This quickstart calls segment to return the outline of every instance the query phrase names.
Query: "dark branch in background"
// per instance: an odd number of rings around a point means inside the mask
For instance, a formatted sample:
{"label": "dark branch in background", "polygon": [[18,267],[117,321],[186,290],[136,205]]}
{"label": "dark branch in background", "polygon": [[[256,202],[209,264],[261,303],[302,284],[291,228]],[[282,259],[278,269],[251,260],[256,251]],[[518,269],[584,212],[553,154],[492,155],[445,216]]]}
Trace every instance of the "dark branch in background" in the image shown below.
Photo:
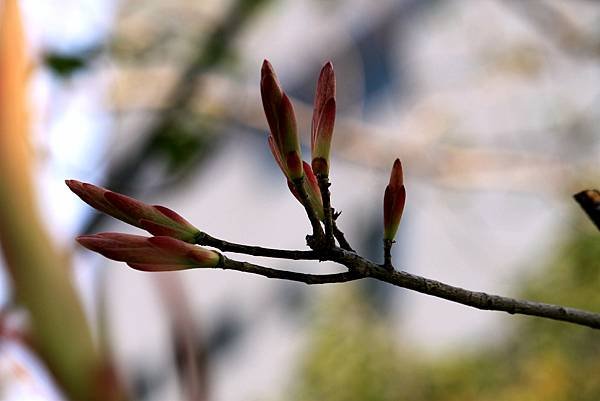
{"label": "dark branch in background", "polygon": [[573,196],[575,200],[579,203],[582,208],[587,214],[588,216],[600,231],[600,191],[593,189],[591,190],[585,190],[578,193]]}
{"label": "dark branch in background", "polygon": [[[256,11],[271,0],[238,0],[208,36],[203,33],[196,41],[199,52],[192,58],[179,77],[167,98],[166,102],[167,108],[158,116],[156,120],[144,135],[144,141],[133,153],[128,155],[125,160],[112,167],[108,173],[104,185],[118,192],[129,194],[131,189],[127,185],[134,181],[145,166],[145,162],[153,157],[167,136],[178,130],[182,120],[182,113],[189,113],[188,109],[198,89],[196,84],[198,76],[223,63],[227,58],[231,44],[239,32],[243,30]],[[103,219],[103,214],[94,214],[80,231],[85,233],[95,231]]]}
{"label": "dark branch in background", "polygon": [[590,57],[594,58],[600,56],[600,41],[592,35],[587,33],[563,12],[548,1],[508,0],[502,0],[498,2],[507,6],[518,15],[526,19],[534,28],[538,30],[542,37],[546,39],[550,39],[557,48],[574,57]]}
{"label": "dark branch in background", "polygon": [[207,401],[209,382],[207,376],[207,368],[206,351],[203,345],[202,341],[198,341],[200,334],[196,326],[197,319],[195,319],[180,276],[174,275],[166,275],[162,276],[154,276],[154,281],[160,292],[160,298],[167,311],[167,315],[171,323],[170,327],[172,331],[172,343],[176,367],[181,385],[186,401]]}
{"label": "dark branch in background", "polygon": [[[250,273],[272,278],[294,281],[310,284],[340,283],[369,277],[380,280],[398,287],[404,288],[483,310],[502,311],[511,314],[521,314],[568,322],[600,330],[600,313],[596,313],[563,306],[516,299],[482,292],[472,291],[401,271],[388,270],[384,266],[376,264],[352,252],[346,251],[340,248],[322,251],[320,259],[337,262],[347,267],[349,271],[344,273],[322,274],[310,274],[274,269],[254,264],[232,260],[224,257],[222,263],[217,267]],[[243,247],[254,248],[246,245],[238,245],[239,249]]]}

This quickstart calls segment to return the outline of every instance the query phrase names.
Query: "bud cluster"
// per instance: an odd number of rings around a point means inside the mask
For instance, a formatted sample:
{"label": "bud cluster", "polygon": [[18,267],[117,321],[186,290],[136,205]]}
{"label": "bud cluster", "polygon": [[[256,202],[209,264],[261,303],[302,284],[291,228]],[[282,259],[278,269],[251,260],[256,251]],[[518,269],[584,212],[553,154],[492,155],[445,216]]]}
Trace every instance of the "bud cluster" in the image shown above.
{"label": "bud cluster", "polygon": [[[314,229],[322,233],[319,220],[325,223],[326,233],[331,240],[326,247],[334,247],[334,234],[342,248],[351,251],[341,232],[331,223],[333,217],[329,199],[330,152],[336,113],[336,84],[332,62],[326,63],[321,70],[317,83],[311,127],[311,164],[303,161],[295,113],[291,101],[282,88],[270,63],[266,59],[262,65],[260,82],[262,102],[269,128],[268,144],[276,162],[286,178],[290,191],[305,206]],[[146,271],[161,271],[220,266],[224,259],[218,252],[197,246],[201,237],[206,235],[174,211],[163,206],[147,204],[133,198],[90,184],[74,180],[66,180],[68,187],[84,201],[97,210],[151,233],[153,237],[114,233],[105,233],[81,236],[77,239],[80,244],[111,259],[124,262],[135,269]],[[391,267],[389,251],[398,228],[405,204],[406,194],[400,160],[396,159],[393,166],[389,183],[385,190],[384,201],[384,237],[386,266]]]}
{"label": "bud cluster", "polygon": [[153,271],[179,270],[188,268],[209,267],[216,267],[220,260],[220,253],[193,245],[200,231],[177,213],[163,206],[146,204],[138,200],[94,185],[74,180],[66,180],[67,186],[86,203],[100,211],[134,226],[144,229],[156,237],[147,237],[117,233],[104,233],[77,237],[79,243],[89,249],[99,253],[110,259],[121,261],[138,270]]}

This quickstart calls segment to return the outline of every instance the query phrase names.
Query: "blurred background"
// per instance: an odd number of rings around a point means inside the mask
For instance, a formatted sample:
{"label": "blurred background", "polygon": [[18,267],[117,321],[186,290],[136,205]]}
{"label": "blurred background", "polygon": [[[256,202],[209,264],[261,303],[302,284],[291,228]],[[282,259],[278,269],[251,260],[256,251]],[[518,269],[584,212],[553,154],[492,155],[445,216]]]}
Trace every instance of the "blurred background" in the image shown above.
{"label": "blurred background", "polygon": [[[75,235],[105,231],[137,232],[131,227],[96,213],[64,186],[66,177],[92,182],[150,203],[169,206],[211,235],[236,242],[293,249],[303,248],[310,225],[266,147],[267,129],[259,94],[259,73],[262,59],[269,58],[295,105],[307,156],[312,102],[319,68],[332,59],[338,82],[338,107],[331,174],[333,206],[343,212],[338,223],[355,249],[378,262],[381,258],[383,193],[394,158],[401,157],[406,177],[407,205],[392,257],[398,268],[465,288],[600,311],[600,236],[570,196],[583,189],[600,186],[600,3],[589,0],[394,0],[373,1],[306,0],[161,0],[0,0],[0,226],[0,400],[74,400],[99,384],[127,395],[105,395],[103,399],[188,401],[399,400],[600,400],[600,336],[591,329],[528,317],[480,311],[372,281],[314,287],[226,271],[198,271],[158,274],[140,273],[86,251],[74,243]],[[232,255],[269,266],[316,273],[340,270],[330,263],[269,260]]]}

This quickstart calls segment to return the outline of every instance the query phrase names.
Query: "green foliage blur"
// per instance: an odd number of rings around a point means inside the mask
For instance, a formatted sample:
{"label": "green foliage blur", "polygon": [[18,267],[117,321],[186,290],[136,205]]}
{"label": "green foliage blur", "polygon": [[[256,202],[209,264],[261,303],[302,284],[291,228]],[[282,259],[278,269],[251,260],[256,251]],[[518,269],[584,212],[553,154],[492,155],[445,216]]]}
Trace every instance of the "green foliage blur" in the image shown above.
{"label": "green foliage blur", "polygon": [[[314,329],[297,377],[293,379],[291,399],[301,401],[313,400],[334,401],[399,400],[426,401],[526,401],[530,400],[563,401],[596,401],[600,399],[600,338],[595,330],[568,324],[530,317],[514,317],[515,327],[504,341],[494,345],[481,345],[479,349],[457,350],[450,355],[441,355],[432,360],[404,348],[380,314],[372,308],[357,287],[342,289],[318,309]],[[548,263],[522,286],[521,296],[528,299],[567,305],[595,311],[600,309],[600,235],[583,216],[571,230]]]}

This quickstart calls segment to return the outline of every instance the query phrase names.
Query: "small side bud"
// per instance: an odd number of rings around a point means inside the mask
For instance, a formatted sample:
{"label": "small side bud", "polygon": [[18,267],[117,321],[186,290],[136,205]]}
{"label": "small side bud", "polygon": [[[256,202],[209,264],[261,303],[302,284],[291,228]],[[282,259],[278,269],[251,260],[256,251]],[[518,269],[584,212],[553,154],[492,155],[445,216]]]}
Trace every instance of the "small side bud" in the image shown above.
{"label": "small side bud", "polygon": [[314,173],[329,176],[329,165],[330,151],[333,135],[336,112],[336,102],[334,98],[329,98],[323,107],[316,127],[312,150],[312,165]]}
{"label": "small side bud", "polygon": [[385,190],[384,199],[384,239],[392,241],[394,238],[398,229],[405,204],[406,196],[406,191],[403,182],[403,172],[401,163],[399,159],[396,159],[392,169],[389,183]]}

